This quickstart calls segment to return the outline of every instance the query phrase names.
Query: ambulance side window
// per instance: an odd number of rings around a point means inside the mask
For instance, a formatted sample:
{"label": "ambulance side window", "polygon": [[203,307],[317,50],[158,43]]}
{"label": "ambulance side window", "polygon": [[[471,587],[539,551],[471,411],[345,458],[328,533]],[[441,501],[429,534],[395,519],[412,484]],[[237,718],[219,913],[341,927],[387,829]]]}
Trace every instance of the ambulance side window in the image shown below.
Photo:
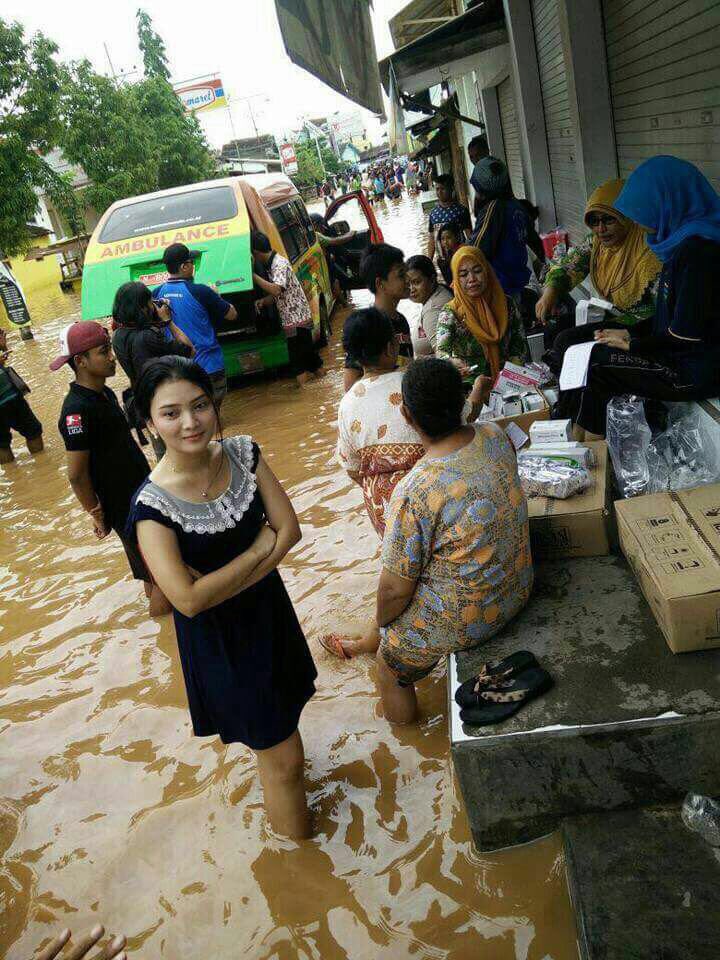
{"label": "ambulance side window", "polygon": [[289,203],[271,210],[271,214],[285,247],[289,259],[293,262],[299,257],[302,252],[297,242],[296,233],[294,229],[294,220]]}

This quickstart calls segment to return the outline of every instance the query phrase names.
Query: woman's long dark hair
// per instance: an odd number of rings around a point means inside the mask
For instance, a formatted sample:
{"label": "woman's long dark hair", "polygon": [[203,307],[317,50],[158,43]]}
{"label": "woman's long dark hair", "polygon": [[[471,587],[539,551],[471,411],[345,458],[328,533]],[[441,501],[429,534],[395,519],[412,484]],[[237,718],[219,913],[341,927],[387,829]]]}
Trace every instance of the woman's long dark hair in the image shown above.
{"label": "woman's long dark hair", "polygon": [[462,377],[459,371],[450,361],[432,357],[414,360],[407,368],[403,377],[401,389],[404,405],[415,423],[426,435],[433,439],[439,439],[459,430],[462,425],[462,413],[465,401]]}
{"label": "woman's long dark hair", "polygon": [[116,292],[112,309],[112,317],[118,327],[141,327],[150,323],[150,319],[145,311],[152,298],[152,294],[150,290],[144,283],[137,281],[124,283]]}
{"label": "woman's long dark hair", "polygon": [[144,420],[149,420],[152,401],[159,387],[165,383],[173,381],[187,381],[199,387],[212,403],[217,415],[218,411],[214,400],[212,383],[208,374],[200,365],[189,359],[178,356],[164,356],[149,361],[145,364],[134,388],[135,403],[138,411]]}

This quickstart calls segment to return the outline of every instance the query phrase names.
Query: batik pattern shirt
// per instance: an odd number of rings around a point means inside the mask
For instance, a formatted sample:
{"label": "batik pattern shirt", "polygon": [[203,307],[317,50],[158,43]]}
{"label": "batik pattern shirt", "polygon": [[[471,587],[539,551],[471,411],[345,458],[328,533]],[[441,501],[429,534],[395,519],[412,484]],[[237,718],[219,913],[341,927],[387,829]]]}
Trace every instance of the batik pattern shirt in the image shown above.
{"label": "batik pattern shirt", "polygon": [[312,328],[313,324],[312,313],[306,296],[300,283],[295,275],[290,262],[285,258],[276,254],[269,265],[268,272],[268,279],[282,288],[282,292],[276,301],[282,325],[287,336],[293,334],[298,327]]}
{"label": "batik pattern shirt", "polygon": [[403,373],[402,369],[387,373],[363,376],[343,397],[338,412],[337,460],[346,471],[359,474],[366,510],[375,529],[381,538],[385,528],[385,508],[396,485],[424,453],[418,433],[406,423],[400,409],[402,402],[401,384]]}
{"label": "batik pattern shirt", "polygon": [[389,506],[382,555],[383,566],[392,573],[418,583],[407,610],[383,629],[383,654],[399,675],[417,676],[429,670],[445,654],[479,644],[494,635],[528,602],[533,582],[527,504],[518,478],[515,454],[505,434],[494,423],[475,427],[475,438],[463,448],[443,458],[421,460],[396,487]]}
{"label": "batik pattern shirt", "polygon": [[[566,296],[589,276],[591,269],[591,261],[593,240],[592,236],[588,236],[584,242],[570,247],[565,254],[553,259],[548,266],[544,281],[545,286],[552,288],[561,296]],[[613,316],[613,320],[632,326],[640,321],[652,317],[655,311],[659,277],[655,277],[648,285],[639,300],[620,315]]]}
{"label": "batik pattern shirt", "polygon": [[[436,356],[445,359],[459,359],[470,367],[477,367],[472,371],[473,376],[490,375],[490,366],[481,345],[455,311],[446,305],[440,312],[437,325],[435,352]],[[500,360],[501,366],[508,360],[522,364],[530,358],[519,309],[515,301],[508,297],[508,324],[505,336],[500,344]]]}

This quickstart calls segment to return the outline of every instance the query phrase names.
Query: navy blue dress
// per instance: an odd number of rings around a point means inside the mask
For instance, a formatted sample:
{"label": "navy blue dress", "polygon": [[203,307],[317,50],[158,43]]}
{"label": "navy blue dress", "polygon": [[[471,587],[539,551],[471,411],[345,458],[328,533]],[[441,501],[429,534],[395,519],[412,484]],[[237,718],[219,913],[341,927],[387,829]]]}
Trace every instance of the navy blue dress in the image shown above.
{"label": "navy blue dress", "polygon": [[[175,628],[195,736],[219,735],[224,743],[240,742],[255,750],[271,748],[288,738],[296,730],[302,709],[315,692],[316,669],[300,625],[279,573],[274,570],[257,584],[222,603],[191,618],[174,610]],[[265,510],[255,477],[260,450],[250,437],[238,436],[222,441],[230,463],[231,479],[228,491],[216,500],[199,504],[181,500],[148,479],[140,487],[133,498],[127,529],[134,536],[137,522],[151,518],[175,531],[184,562],[205,575],[223,566],[250,547],[265,520]]]}

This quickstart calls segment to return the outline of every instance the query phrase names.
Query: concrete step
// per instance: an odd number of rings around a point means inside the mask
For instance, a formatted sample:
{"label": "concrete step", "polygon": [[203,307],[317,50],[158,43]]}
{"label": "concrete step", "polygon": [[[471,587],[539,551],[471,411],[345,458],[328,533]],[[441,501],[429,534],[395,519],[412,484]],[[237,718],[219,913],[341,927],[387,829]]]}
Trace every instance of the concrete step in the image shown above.
{"label": "concrete step", "polygon": [[584,960],[716,960],[720,947],[720,911],[717,906],[720,881],[720,853],[684,827],[677,807],[584,816],[566,820],[561,833],[565,849],[568,885],[577,921],[579,957]]}
{"label": "concrete step", "polygon": [[[528,606],[505,631],[479,649],[450,657],[448,669],[452,754],[475,842],[482,851],[532,840],[557,828],[567,816],[664,804],[679,800],[690,787],[708,795],[720,795],[720,772],[716,745],[720,736],[720,650],[672,655],[626,562],[617,556],[537,563],[535,592]],[[459,683],[477,673],[482,662],[499,659],[519,649],[530,649],[555,679],[555,687],[499,726],[473,729],[462,724],[453,694]]]}

